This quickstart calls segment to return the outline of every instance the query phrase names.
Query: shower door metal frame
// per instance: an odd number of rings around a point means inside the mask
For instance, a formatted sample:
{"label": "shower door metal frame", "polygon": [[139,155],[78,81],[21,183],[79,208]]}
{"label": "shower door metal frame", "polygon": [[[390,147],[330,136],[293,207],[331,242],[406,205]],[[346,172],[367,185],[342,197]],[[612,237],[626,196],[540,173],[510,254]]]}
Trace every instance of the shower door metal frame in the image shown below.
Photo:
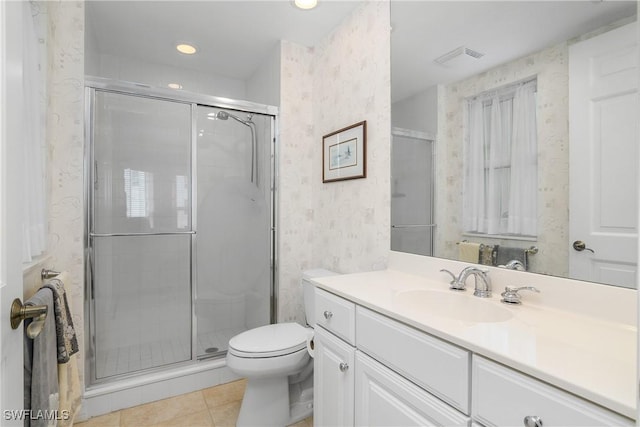
{"label": "shower door metal frame", "polygon": [[[84,312],[85,340],[85,365],[88,373],[85,377],[85,387],[100,385],[123,379],[190,365],[198,362],[197,345],[198,322],[195,309],[197,298],[197,162],[197,136],[196,111],[199,106],[209,107],[270,116],[271,132],[269,144],[270,148],[270,237],[270,324],[277,321],[278,260],[277,251],[277,174],[278,168],[277,161],[278,107],[261,104],[162,88],[153,88],[147,85],[87,76],[85,80],[85,127],[84,150],[84,215],[85,221],[84,236],[85,282]],[[191,230],[186,232],[152,233],[116,233],[102,234],[93,232],[94,209],[93,186],[95,177],[93,148],[94,112],[95,91],[106,92],[164,101],[176,102],[191,105],[191,157],[190,161],[191,183]],[[118,375],[102,379],[97,379],[95,360],[95,312],[92,248],[93,237],[164,235],[175,235],[186,234],[191,235],[190,267],[191,271],[191,360],[166,365]]]}

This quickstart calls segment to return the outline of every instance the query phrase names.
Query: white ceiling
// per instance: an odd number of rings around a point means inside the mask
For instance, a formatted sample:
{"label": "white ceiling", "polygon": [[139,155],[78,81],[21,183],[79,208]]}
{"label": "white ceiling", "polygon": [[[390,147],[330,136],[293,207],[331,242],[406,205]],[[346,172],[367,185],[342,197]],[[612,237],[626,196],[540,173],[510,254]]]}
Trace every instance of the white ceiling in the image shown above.
{"label": "white ceiling", "polygon": [[[154,63],[208,71],[219,75],[243,80],[250,77],[259,64],[272,53],[279,40],[287,40],[306,46],[312,47],[341,23],[363,1],[325,1],[313,10],[305,11],[295,8],[289,0],[253,1],[235,0],[175,1],[86,1],[86,29],[96,46],[99,53],[142,59]],[[190,56],[178,53],[175,48],[177,42],[187,42],[198,47],[198,53]]]}
{"label": "white ceiling", "polygon": [[[295,9],[288,0],[239,1],[87,1],[86,6],[86,25],[88,36],[99,53],[142,59],[150,62],[200,70],[238,79],[247,79],[262,61],[272,53],[279,40],[287,40],[310,47],[315,46],[364,1],[320,0],[320,6],[310,12]],[[392,44],[392,99],[399,100],[435,84],[454,81],[578,35],[636,12],[636,3],[615,0],[597,1],[409,1],[391,0]],[[433,63],[435,58],[460,46],[466,46],[485,54],[471,69],[446,67]],[[198,48],[198,54],[190,56],[179,54],[175,49],[176,42],[189,42]]]}
{"label": "white ceiling", "polygon": [[[597,1],[554,1],[393,1],[391,9],[392,37],[392,100],[399,100],[439,83],[453,82],[580,35],[625,17],[634,15],[636,11],[636,1]],[[465,46],[486,55],[477,60],[469,59],[459,66],[436,64],[434,59],[461,46]]]}

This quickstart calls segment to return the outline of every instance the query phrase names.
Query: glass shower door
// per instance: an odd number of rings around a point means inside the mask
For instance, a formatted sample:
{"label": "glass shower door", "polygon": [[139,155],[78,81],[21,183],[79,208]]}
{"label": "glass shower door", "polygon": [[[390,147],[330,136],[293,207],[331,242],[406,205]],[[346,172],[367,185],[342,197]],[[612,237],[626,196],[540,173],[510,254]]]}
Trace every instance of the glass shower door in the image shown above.
{"label": "glass shower door", "polygon": [[434,147],[433,140],[428,139],[417,132],[405,131],[392,134],[392,148],[393,152],[391,168],[392,179],[391,210],[391,250],[433,256],[433,244],[435,227],[433,214],[434,190]]}
{"label": "glass shower door", "polygon": [[191,265],[193,233],[191,215],[191,104],[96,90],[93,105],[93,117],[91,191],[92,214],[89,226],[89,245],[92,274],[91,287],[91,327],[94,356],[94,381],[192,359],[192,308]]}
{"label": "glass shower door", "polygon": [[273,117],[267,115],[253,114],[198,105],[196,113],[197,135],[197,228],[198,234],[196,311],[198,328],[197,335],[197,358],[222,356],[227,351],[229,338],[247,329],[269,324],[270,316],[272,267],[271,252],[272,247],[271,230],[272,211],[271,206],[272,164],[271,149]]}

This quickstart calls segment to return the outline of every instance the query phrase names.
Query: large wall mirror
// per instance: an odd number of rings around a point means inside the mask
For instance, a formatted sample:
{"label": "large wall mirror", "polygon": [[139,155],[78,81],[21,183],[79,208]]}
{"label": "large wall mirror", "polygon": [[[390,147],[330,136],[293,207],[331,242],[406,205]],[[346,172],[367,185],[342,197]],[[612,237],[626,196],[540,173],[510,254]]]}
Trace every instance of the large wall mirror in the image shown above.
{"label": "large wall mirror", "polygon": [[470,1],[391,1],[392,84],[391,249],[395,250],[635,288],[637,269],[639,104],[638,100],[637,3],[622,1]]}

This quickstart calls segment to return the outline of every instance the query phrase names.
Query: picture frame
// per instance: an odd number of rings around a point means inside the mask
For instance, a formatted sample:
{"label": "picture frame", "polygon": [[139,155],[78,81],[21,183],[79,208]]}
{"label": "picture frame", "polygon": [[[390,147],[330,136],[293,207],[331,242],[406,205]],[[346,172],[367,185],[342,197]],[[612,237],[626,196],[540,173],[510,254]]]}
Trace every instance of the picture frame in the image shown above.
{"label": "picture frame", "polygon": [[366,120],[365,120],[326,135],[322,137],[323,151],[323,183],[333,182],[361,178],[366,178]]}

